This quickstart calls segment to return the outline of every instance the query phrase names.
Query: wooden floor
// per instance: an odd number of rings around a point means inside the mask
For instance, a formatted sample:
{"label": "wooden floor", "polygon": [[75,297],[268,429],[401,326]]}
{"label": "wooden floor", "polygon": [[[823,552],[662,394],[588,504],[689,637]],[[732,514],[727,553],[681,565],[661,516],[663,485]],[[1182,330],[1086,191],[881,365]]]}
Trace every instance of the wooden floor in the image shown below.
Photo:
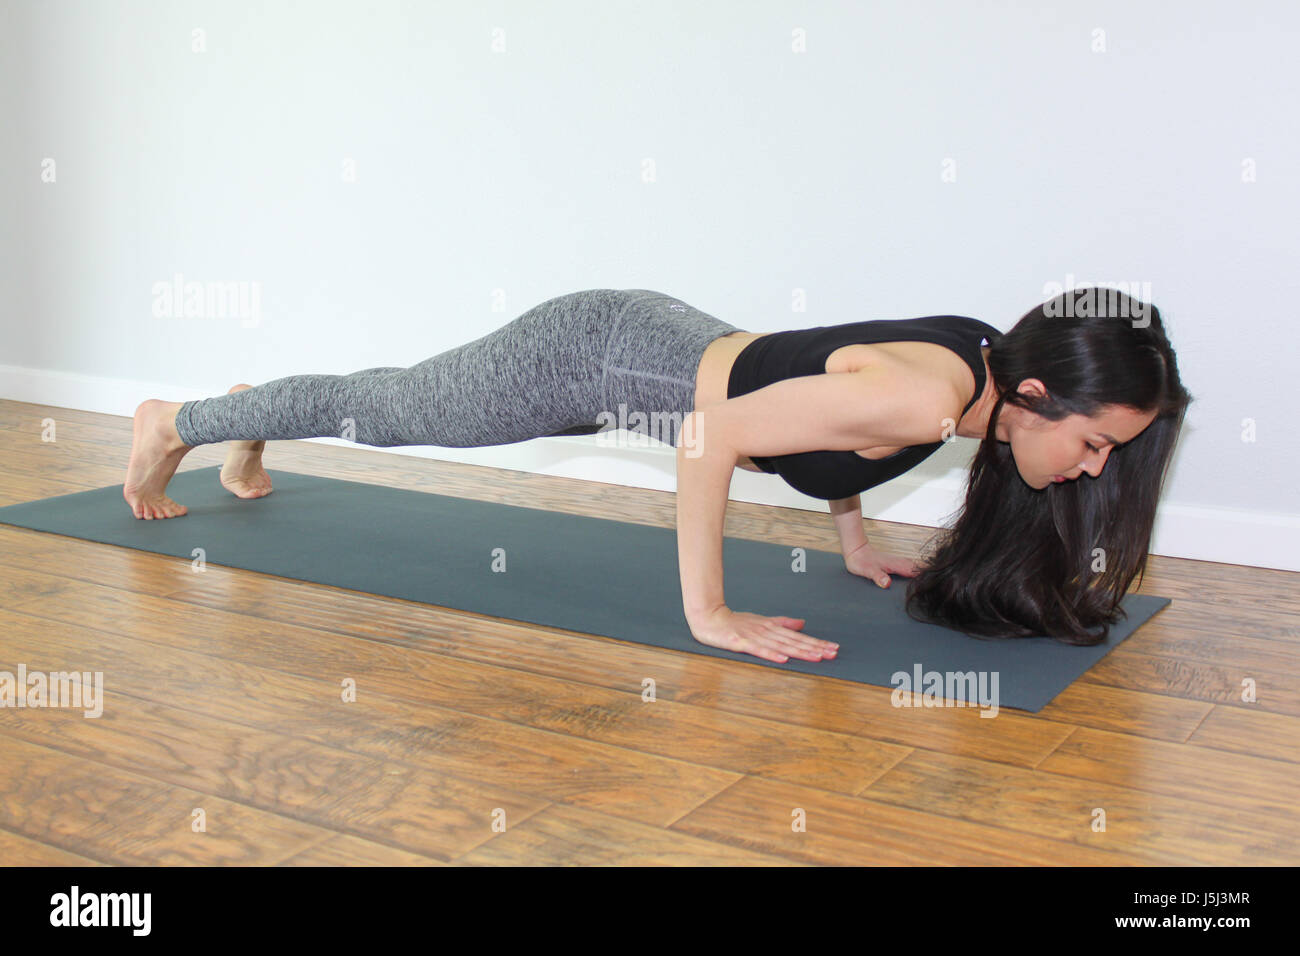
{"label": "wooden floor", "polygon": [[[970,708],[892,708],[889,689],[653,648],[211,565],[199,576],[185,560],[0,525],[0,671],[104,671],[104,716],[89,720],[78,710],[0,708],[0,860],[10,864],[523,864],[840,864],[1297,865],[1300,856],[1300,574],[1155,557],[1141,589],[1174,601],[1037,715],[1004,708],[992,721]],[[300,442],[271,442],[265,459],[273,478],[277,469],[673,527],[674,495]],[[0,505],[122,483],[130,444],[130,419],[7,401],[0,403]],[[836,549],[835,529],[826,515],[731,502],[727,535]],[[905,550],[919,547],[929,529],[870,523],[871,540]],[[192,451],[181,470],[220,463],[225,445]],[[355,704],[338,703],[345,677],[362,688]],[[46,417],[56,421],[57,442],[41,441]],[[657,683],[657,702],[640,698],[647,676]],[[1259,702],[1242,702],[1243,682],[1254,682]],[[1091,826],[1098,807],[1106,812],[1104,833]],[[806,833],[791,828],[797,811],[806,813]]]}

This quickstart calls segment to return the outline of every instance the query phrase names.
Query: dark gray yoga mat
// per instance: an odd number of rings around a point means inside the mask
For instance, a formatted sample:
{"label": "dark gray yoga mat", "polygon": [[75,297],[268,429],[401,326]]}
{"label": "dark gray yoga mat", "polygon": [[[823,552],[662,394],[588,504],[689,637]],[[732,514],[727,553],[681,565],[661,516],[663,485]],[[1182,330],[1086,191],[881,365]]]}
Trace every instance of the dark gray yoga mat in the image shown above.
{"label": "dark gray yoga mat", "polygon": [[[896,577],[888,590],[845,570],[840,554],[806,548],[806,570],[798,573],[792,547],[731,538],[724,539],[726,599],[732,610],[806,618],[805,633],[840,644],[839,656],[829,661],[778,663],[699,644],[682,617],[675,530],[272,470],[274,491],[263,499],[238,499],[219,485],[217,467],[179,472],[167,487],[171,496],[188,507],[188,515],[162,520],[135,519],[117,485],[0,508],[0,523],[190,559],[199,547],[211,563],[747,663],[892,687],[896,671],[931,682],[928,672],[983,674],[998,706],[1037,711],[1165,605],[1170,599],[1130,593],[1123,602],[1129,617],[1113,628],[1106,643],[1092,647],[1071,647],[1050,639],[982,640],[906,617],[902,602],[906,578]],[[504,553],[505,571],[493,571],[495,556]],[[960,692],[949,695],[979,705],[977,697]]]}

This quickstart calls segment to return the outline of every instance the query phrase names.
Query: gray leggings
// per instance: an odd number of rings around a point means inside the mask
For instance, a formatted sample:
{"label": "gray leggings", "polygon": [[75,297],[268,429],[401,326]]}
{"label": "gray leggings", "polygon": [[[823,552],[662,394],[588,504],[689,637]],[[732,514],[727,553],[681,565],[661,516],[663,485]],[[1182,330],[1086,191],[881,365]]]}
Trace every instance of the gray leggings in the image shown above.
{"label": "gray leggings", "polygon": [[274,440],[332,436],[372,446],[427,445],[465,447],[508,444],[545,436],[586,434],[623,427],[677,446],[682,418],[693,409],[697,367],[707,344],[738,329],[667,295],[649,290],[592,289],[563,295],[541,303],[495,331],[406,368],[376,367],[345,375],[305,374],[281,378],[232,394],[183,403],[174,421],[182,442],[190,446],[232,440]]}

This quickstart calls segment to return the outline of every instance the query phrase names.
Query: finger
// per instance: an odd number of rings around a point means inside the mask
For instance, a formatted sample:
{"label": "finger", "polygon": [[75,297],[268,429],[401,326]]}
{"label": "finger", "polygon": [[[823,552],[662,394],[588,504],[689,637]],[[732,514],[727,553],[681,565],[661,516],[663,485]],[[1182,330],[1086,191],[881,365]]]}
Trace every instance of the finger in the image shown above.
{"label": "finger", "polygon": [[789,642],[792,646],[825,651],[833,651],[838,650],[839,645],[834,642],[821,639],[803,632],[777,626],[766,631],[770,636]]}
{"label": "finger", "polygon": [[[764,634],[773,635],[794,640],[798,642],[808,641],[821,642],[816,638],[802,631],[805,619],[795,619],[776,617],[764,622]],[[785,625],[780,622],[793,620],[797,623],[791,625]]]}
{"label": "finger", "polygon": [[785,662],[790,658],[781,648],[772,646],[762,639],[754,638],[745,642],[744,646],[736,648],[736,650],[776,662]]}
{"label": "finger", "polygon": [[769,641],[770,645],[792,656],[807,660],[818,660],[836,655],[838,648],[834,643],[803,635],[794,635],[788,632],[784,633],[770,632],[759,639]]}
{"label": "finger", "polygon": [[889,571],[909,577],[916,576],[918,570],[915,562],[910,560],[898,559],[898,560],[886,563],[882,570]]}
{"label": "finger", "polygon": [[878,584],[886,569],[881,565],[872,565],[872,566],[860,568],[853,572]]}
{"label": "finger", "polygon": [[826,651],[800,646],[791,647],[774,641],[775,649],[791,658],[815,662],[835,657],[835,651]]}

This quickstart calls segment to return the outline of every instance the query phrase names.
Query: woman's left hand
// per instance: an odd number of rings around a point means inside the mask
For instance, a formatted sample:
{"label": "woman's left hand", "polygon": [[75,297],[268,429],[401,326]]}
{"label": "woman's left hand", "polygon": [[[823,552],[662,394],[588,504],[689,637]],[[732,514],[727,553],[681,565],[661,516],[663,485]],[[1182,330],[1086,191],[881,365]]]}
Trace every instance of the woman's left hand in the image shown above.
{"label": "woman's left hand", "polygon": [[883,588],[888,588],[890,583],[890,572],[907,577],[914,577],[920,571],[917,562],[897,555],[877,551],[868,544],[864,544],[845,556],[845,567],[852,573],[868,578]]}

